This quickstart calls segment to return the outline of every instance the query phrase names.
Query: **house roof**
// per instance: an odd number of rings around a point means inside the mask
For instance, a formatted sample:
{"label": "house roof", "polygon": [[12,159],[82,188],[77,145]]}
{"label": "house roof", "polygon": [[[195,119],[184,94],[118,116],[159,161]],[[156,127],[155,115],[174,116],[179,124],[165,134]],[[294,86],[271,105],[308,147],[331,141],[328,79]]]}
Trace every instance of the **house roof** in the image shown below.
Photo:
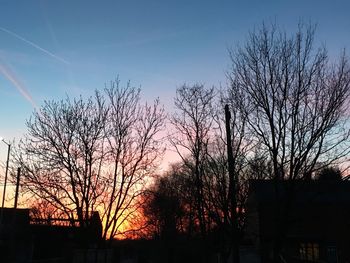
{"label": "house roof", "polygon": [[4,207],[5,208],[0,208],[0,220],[1,222],[0,223],[7,225],[8,224],[14,224],[12,223],[19,224],[23,224],[21,225],[29,224],[29,209],[8,208]]}

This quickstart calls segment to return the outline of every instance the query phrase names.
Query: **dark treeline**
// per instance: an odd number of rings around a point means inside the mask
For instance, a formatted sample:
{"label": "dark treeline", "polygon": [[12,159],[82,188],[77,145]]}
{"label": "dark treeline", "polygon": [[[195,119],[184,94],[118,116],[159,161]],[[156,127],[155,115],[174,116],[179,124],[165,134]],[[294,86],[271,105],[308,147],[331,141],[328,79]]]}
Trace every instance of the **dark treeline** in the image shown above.
{"label": "dark treeline", "polygon": [[[232,235],[238,235],[240,242],[244,242],[246,205],[249,179],[300,180],[340,178],[335,171],[323,168],[336,166],[345,161],[349,152],[348,110],[350,89],[350,70],[348,60],[344,52],[333,64],[329,58],[325,47],[314,47],[315,28],[311,26],[300,26],[295,34],[288,34],[274,25],[269,27],[264,25],[260,29],[250,33],[244,45],[230,49],[231,67],[227,72],[228,87],[218,89],[199,84],[185,85],[177,89],[174,101],[175,111],[170,114],[170,122],[166,124],[169,141],[163,142],[159,133],[165,126],[165,115],[157,100],[151,105],[140,103],[140,91],[129,86],[122,87],[118,81],[88,100],[78,99],[46,102],[38,112],[27,122],[28,132],[15,154],[16,166],[21,166],[23,171],[22,190],[34,206],[46,207],[43,212],[83,220],[89,217],[89,212],[96,210],[101,212],[104,225],[104,238],[113,238],[123,233],[123,226],[128,226],[128,231],[144,237],[162,240],[170,262],[176,260],[175,243],[188,240],[203,256],[199,261],[210,262],[210,255],[219,254],[222,262],[227,262],[232,251]],[[180,161],[172,165],[165,174],[155,177],[155,168],[164,148],[164,142],[174,148],[180,157]],[[224,106],[229,105],[234,180],[230,180],[228,169]],[[275,256],[280,254],[284,230],[280,229],[274,249]],[[232,193],[236,196],[237,204],[232,204]],[[285,213],[281,210],[277,217],[282,220]],[[234,223],[238,223],[238,233],[234,227]],[[282,228],[283,224],[275,224]]]}
{"label": "dark treeline", "polygon": [[[175,101],[176,110],[171,119],[172,128],[175,132],[170,141],[181,158],[180,162],[172,166],[168,172],[156,180],[153,186],[145,192],[145,201],[144,212],[149,224],[149,233],[153,233],[154,238],[173,240],[177,237],[202,240],[203,256],[208,258],[205,252],[211,253],[209,247],[219,253],[222,262],[226,262],[232,252],[232,235],[239,235],[240,244],[244,244],[244,237],[246,222],[245,214],[249,180],[254,179],[292,180],[329,179],[341,179],[341,171],[336,166],[347,158],[349,151],[348,112],[350,73],[347,57],[343,53],[335,64],[331,64],[328,58],[326,49],[313,47],[315,28],[300,26],[296,34],[290,36],[274,27],[263,27],[259,30],[250,34],[245,45],[229,51],[233,67],[228,71],[229,87],[219,90],[199,85],[190,86],[185,85],[177,90]],[[276,234],[274,248],[275,261],[279,261],[284,235],[286,231],[284,222],[288,216],[289,203],[294,194],[292,188],[287,203],[276,212]],[[228,171],[224,108],[228,104],[231,114],[231,133],[234,174],[235,180],[231,182]],[[229,190],[234,186],[236,190],[236,213],[232,212],[232,203]],[[234,231],[235,219],[238,224],[238,232]]]}

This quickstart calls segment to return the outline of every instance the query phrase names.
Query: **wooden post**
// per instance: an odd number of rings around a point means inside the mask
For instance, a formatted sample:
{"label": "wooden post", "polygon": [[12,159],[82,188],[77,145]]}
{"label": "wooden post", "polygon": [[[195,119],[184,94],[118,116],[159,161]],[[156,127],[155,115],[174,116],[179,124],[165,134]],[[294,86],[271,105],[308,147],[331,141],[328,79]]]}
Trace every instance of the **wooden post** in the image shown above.
{"label": "wooden post", "polygon": [[18,198],[19,189],[20,177],[20,166],[17,170],[16,186],[15,197],[14,203],[14,207],[15,209],[17,208]]}
{"label": "wooden post", "polygon": [[232,228],[231,234],[232,248],[233,249],[232,258],[234,263],[240,263],[239,251],[238,222],[237,217],[237,213],[236,208],[237,210],[236,191],[236,181],[234,169],[234,163],[232,146],[231,135],[230,123],[231,115],[229,109],[229,107],[226,103],[225,108],[225,118],[226,126],[227,148],[228,163],[229,181],[229,195],[231,206]]}

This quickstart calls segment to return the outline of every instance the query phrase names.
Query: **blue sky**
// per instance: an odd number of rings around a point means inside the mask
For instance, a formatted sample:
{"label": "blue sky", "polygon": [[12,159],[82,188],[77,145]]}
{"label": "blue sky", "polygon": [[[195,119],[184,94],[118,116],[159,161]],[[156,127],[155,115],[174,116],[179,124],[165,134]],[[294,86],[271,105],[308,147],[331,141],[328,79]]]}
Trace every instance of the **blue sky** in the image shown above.
{"label": "blue sky", "polygon": [[[136,86],[141,86],[144,98],[150,101],[158,96],[168,110],[172,110],[172,101],[176,88],[184,83],[192,84],[198,82],[211,86],[226,85],[225,72],[229,68],[228,47],[243,43],[248,32],[261,25],[262,21],[269,22],[275,21],[288,32],[294,32],[300,20],[317,24],[317,42],[326,44],[332,56],[336,56],[342,48],[350,49],[350,15],[350,1],[328,0],[293,0],[189,1],[154,1],[150,0],[138,1],[30,1],[0,0],[0,135],[10,141],[14,138],[18,139],[25,130],[25,120],[29,118],[34,109],[34,105],[40,106],[45,99],[61,99],[66,96],[91,95],[95,89],[102,89],[104,85],[118,76],[123,83],[129,80]],[[0,145],[0,159],[4,160],[5,145]]]}

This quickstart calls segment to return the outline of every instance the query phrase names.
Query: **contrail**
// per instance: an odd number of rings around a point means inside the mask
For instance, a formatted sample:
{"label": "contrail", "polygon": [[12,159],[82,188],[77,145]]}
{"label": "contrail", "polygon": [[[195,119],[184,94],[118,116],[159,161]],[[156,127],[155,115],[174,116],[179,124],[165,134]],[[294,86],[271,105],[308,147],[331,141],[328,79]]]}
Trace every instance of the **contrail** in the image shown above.
{"label": "contrail", "polygon": [[32,97],[29,93],[26,88],[10,69],[8,68],[0,61],[0,73],[8,79],[18,90],[25,99],[31,103],[34,108],[38,111],[38,107],[36,103],[34,101]]}
{"label": "contrail", "polygon": [[0,27],[0,30],[7,33],[20,40],[21,40],[26,43],[43,52],[48,55],[65,64],[69,64],[69,62],[62,58],[41,47],[34,43],[24,38],[13,32],[2,27]]}

